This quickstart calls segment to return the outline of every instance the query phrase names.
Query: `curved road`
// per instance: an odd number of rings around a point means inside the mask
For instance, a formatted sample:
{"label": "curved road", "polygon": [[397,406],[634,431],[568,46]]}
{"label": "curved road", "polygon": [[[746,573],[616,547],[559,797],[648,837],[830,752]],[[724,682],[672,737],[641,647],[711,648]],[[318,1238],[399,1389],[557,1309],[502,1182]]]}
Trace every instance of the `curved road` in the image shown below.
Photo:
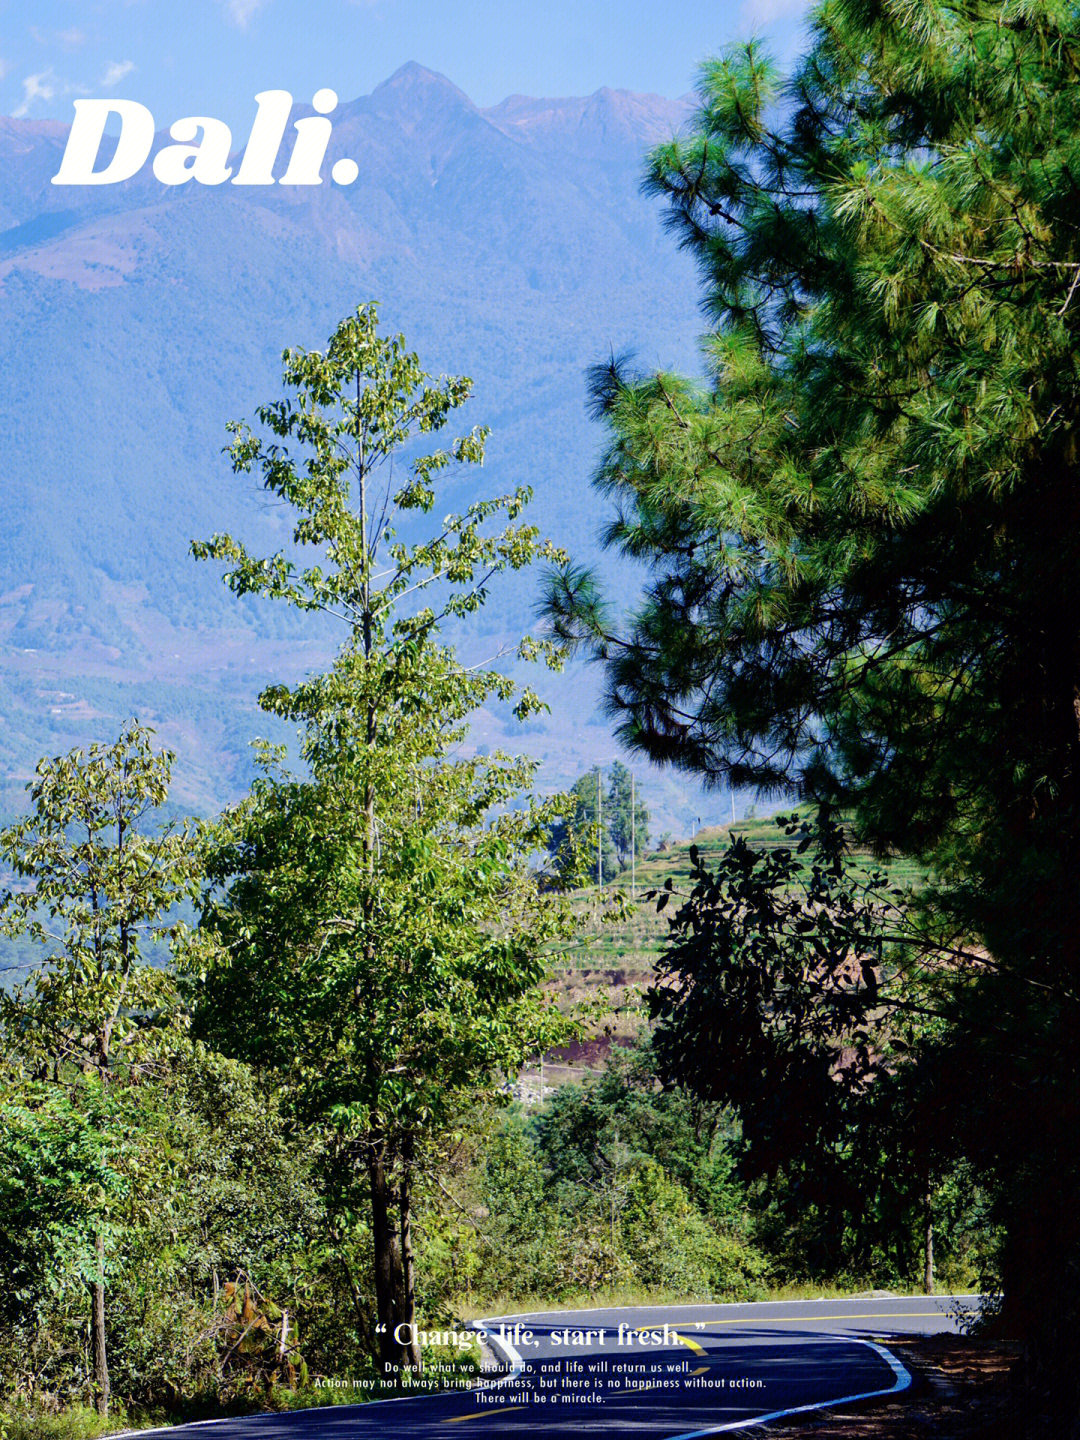
{"label": "curved road", "polygon": [[207,1422],[168,1429],[171,1440],[357,1440],[391,1435],[396,1440],[471,1440],[475,1437],[526,1437],[530,1440],[565,1440],[582,1434],[643,1440],[683,1440],[732,1430],[796,1411],[907,1388],[911,1377],[887,1350],[888,1336],[956,1330],[960,1315],[977,1309],[978,1298],[941,1296],[568,1311],[494,1318],[477,1325],[509,1362],[509,1373],[477,1389],[354,1405]]}

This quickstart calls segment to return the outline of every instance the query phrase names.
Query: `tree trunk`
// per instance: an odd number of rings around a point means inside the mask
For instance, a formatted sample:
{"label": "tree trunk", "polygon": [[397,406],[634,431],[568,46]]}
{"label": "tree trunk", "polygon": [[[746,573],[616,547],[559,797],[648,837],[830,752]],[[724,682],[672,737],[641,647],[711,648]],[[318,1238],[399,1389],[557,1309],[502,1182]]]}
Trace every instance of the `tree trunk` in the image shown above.
{"label": "tree trunk", "polygon": [[409,1353],[409,1365],[418,1371],[422,1364],[420,1348],[415,1337],[415,1271],[411,1231],[411,1173],[412,1145],[407,1142],[404,1159],[405,1168],[399,1189],[399,1213],[401,1248],[403,1272],[403,1308],[410,1326],[408,1347]]}
{"label": "tree trunk", "polygon": [[387,1173],[385,1149],[374,1145],[368,1167],[372,1212],[372,1228],[378,1349],[378,1361],[386,1379],[392,1379],[414,1365],[417,1351],[411,1328],[414,1322],[414,1310],[402,1255],[401,1231],[394,1215],[396,1197]]}
{"label": "tree trunk", "polygon": [[96,1395],[96,1408],[102,1416],[108,1415],[110,1391],[106,1344],[104,1267],[105,1263],[104,1238],[100,1232],[95,1238],[95,1249],[97,1258],[99,1278],[91,1284],[92,1306],[91,1339]]}
{"label": "tree trunk", "polygon": [[412,1255],[412,1183],[407,1177],[400,1188],[400,1226],[402,1230],[402,1251],[403,1313],[412,1327],[409,1332],[409,1368],[420,1369],[422,1358],[416,1335],[416,1270]]}
{"label": "tree trunk", "polygon": [[353,1302],[353,1307],[359,1333],[364,1336],[373,1352],[377,1347],[371,1314],[351,1266],[341,1249],[343,1239],[337,1229],[331,1231],[331,1237],[337,1250],[337,1259],[340,1266]]}
{"label": "tree trunk", "polygon": [[924,1293],[928,1295],[934,1294],[934,1258],[933,1247],[934,1233],[932,1199],[932,1190],[928,1187],[925,1198],[924,1221],[924,1278],[923,1283]]}

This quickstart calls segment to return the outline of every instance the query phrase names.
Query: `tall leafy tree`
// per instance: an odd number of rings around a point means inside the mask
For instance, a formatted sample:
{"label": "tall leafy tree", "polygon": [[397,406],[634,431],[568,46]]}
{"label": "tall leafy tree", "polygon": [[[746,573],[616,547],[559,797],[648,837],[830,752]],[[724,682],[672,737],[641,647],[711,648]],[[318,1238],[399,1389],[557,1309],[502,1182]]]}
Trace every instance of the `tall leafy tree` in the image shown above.
{"label": "tall leafy tree", "polygon": [[[561,807],[527,798],[533,764],[502,755],[468,758],[461,753],[469,716],[482,704],[513,701],[520,716],[539,703],[492,666],[466,667],[438,637],[440,622],[469,616],[483,604],[491,578],[551,552],[534,527],[515,523],[529,492],[475,502],[411,544],[394,532],[433,509],[439,472],[482,461],[485,432],[477,429],[442,450],[416,455],[395,475],[393,462],[414,437],[440,431],[470,394],[465,378],[431,381],[399,336],[381,337],[372,305],[339,324],[325,352],[286,351],[286,398],[257,412],[269,438],[237,424],[231,454],[237,472],[253,472],[295,512],[294,543],[317,552],[307,567],[283,554],[261,560],[228,535],[192,547],[198,556],[224,559],[232,590],[264,594],[341,619],[346,635],[334,669],[295,687],[272,686],[260,697],[263,707],[300,724],[307,775],[296,780],[274,771],[274,760],[228,828],[213,874],[221,886],[204,905],[204,932],[217,940],[197,1001],[199,1024],[220,1043],[280,1070],[306,1117],[333,1132],[345,1171],[366,1191],[374,1249],[373,1340],[385,1369],[416,1364],[411,1231],[412,1197],[419,1152],[449,1121],[464,1092],[489,1087],[564,1029],[536,988],[546,969],[544,950],[570,923],[558,900],[527,864]],[[558,662],[554,650],[525,639],[514,653]]]}
{"label": "tall leafy tree", "polygon": [[[108,1094],[153,1064],[178,1010],[170,973],[147,962],[146,949],[154,941],[176,941],[185,930],[173,907],[198,893],[201,875],[195,829],[190,824],[158,823],[158,813],[167,799],[173,754],[153,749],[152,732],[132,722],[113,744],[99,744],[41,761],[29,787],[30,813],[0,833],[0,854],[19,885],[0,897],[0,924],[8,935],[27,935],[44,949],[43,960],[22,986],[0,998],[0,1009],[15,1073],[66,1096],[86,1092],[85,1109],[99,1134],[94,1163],[109,1153],[99,1136],[108,1126]],[[107,1413],[110,1392],[106,1332],[106,1226],[102,1219],[93,1238],[97,1265],[90,1286],[92,1302],[91,1336],[98,1408]],[[108,1192],[108,1185],[87,1183],[87,1195]],[[49,1126],[53,1112],[44,1110],[41,1124]]]}
{"label": "tall leafy tree", "polygon": [[603,770],[598,766],[577,779],[567,794],[573,808],[551,828],[546,846],[562,872],[569,874],[573,870],[584,880],[611,880],[629,865],[632,847],[636,843],[639,855],[647,848],[649,835],[649,811],[633,791],[629,768],[615,760],[608,773],[606,789]]}
{"label": "tall leafy tree", "polygon": [[577,779],[567,792],[570,807],[565,814],[558,817],[546,837],[546,845],[559,872],[567,876],[576,875],[583,883],[594,884],[609,881],[618,875],[620,868],[607,817],[604,813],[605,802],[602,767],[597,766]]}
{"label": "tall leafy tree", "polygon": [[1080,1172],[1074,1141],[1080,1098],[1075,1052],[1080,972],[1080,654],[1078,485],[1080,245],[1075,213],[1080,157],[1080,14],[1055,0],[894,5],[881,0],[828,0],[815,11],[811,47],[786,86],[756,44],[705,66],[693,133],[654,152],[647,184],[666,201],[671,228],[699,263],[710,322],[703,379],[637,374],[618,361],[595,372],[593,395],[612,437],[597,482],[616,504],[612,543],[654,567],[639,608],[620,624],[586,574],[565,570],[551,588],[557,626],[606,657],[611,698],[630,744],[714,781],[796,791],[852,807],[868,840],[923,856],[942,874],[937,913],[984,952],[954,959],[968,982],[957,988],[941,1064],[957,1140],[999,1184],[1007,1236],[1003,1259],[1007,1314],[1031,1337],[1035,1369],[1059,1395],[1065,1433],[1074,1433],[1080,1401],[1063,1346],[1075,1323],[1080,1265]]}
{"label": "tall leafy tree", "polygon": [[610,768],[608,789],[605,803],[607,828],[623,869],[629,865],[632,851],[640,855],[648,847],[650,818],[648,808],[638,796],[629,768],[616,759]]}
{"label": "tall leafy tree", "polygon": [[66,1290],[76,1294],[101,1281],[101,1262],[96,1243],[103,1210],[122,1188],[121,1176],[109,1162],[109,1138],[100,1121],[100,1096],[74,1084],[72,1095],[46,1083],[19,1083],[5,1075],[0,1113],[0,1260],[5,1278],[0,1307],[6,1345],[37,1358],[41,1347],[36,1344],[58,1296]]}
{"label": "tall leafy tree", "polygon": [[[773,1207],[786,1207],[801,1239],[802,1263],[835,1276],[838,1262],[868,1277],[886,1263],[892,1276],[913,1279],[920,1244],[926,1288],[933,1286],[931,1245],[935,1190],[955,1169],[954,1139],[938,1082],[942,1031],[968,978],[928,930],[910,895],[890,881],[887,871],[853,857],[845,829],[826,816],[777,818],[786,839],[759,849],[739,835],[710,862],[694,845],[686,888],[670,879],[653,896],[664,910],[673,899],[670,931],[647,1002],[656,1025],[653,1044],[664,1075],[704,1098],[737,1106],[746,1140],[741,1163],[746,1176],[770,1181]],[[700,1057],[720,1054],[724,1064],[703,1066]]]}

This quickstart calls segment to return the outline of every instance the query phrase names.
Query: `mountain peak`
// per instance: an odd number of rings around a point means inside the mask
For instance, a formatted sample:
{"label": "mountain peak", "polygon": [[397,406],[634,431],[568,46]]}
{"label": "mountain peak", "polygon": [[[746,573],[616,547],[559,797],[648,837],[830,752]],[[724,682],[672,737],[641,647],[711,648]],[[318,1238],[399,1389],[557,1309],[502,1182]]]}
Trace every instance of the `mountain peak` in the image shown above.
{"label": "mountain peak", "polygon": [[430,69],[415,61],[408,61],[402,65],[386,80],[380,83],[372,92],[371,100],[407,100],[411,102],[420,95],[429,101],[433,99],[453,100],[471,109],[476,109],[468,96],[444,75]]}
{"label": "mountain peak", "polygon": [[486,118],[506,133],[539,147],[561,149],[570,144],[578,153],[603,158],[619,150],[633,153],[637,164],[644,149],[671,137],[684,123],[693,106],[687,97],[672,101],[655,94],[642,94],[604,86],[588,96],[545,100],[515,94],[483,112]]}

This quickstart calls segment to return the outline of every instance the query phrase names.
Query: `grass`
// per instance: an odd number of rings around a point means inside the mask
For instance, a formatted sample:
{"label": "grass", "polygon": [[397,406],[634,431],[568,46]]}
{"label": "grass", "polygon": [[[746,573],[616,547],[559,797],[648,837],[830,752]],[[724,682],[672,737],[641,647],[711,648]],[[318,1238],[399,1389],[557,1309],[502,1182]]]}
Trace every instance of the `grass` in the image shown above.
{"label": "grass", "polygon": [[[463,1322],[508,1315],[600,1309],[643,1308],[671,1305],[750,1303],[742,1301],[728,1302],[723,1295],[704,1298],[700,1295],[675,1290],[622,1287],[591,1292],[583,1291],[557,1297],[532,1294],[524,1296],[496,1295],[484,1300],[472,1299],[467,1302],[458,1302],[457,1309]],[[870,1294],[865,1285],[859,1282],[824,1284],[820,1282],[795,1281],[762,1288],[754,1302],[845,1299]]]}
{"label": "grass", "polygon": [[[432,1344],[422,1348],[428,1374],[401,1385],[384,1382],[373,1369],[365,1377],[322,1377],[293,1390],[277,1385],[270,1391],[254,1391],[229,1397],[219,1403],[204,1403],[200,1420],[359,1404],[380,1399],[470,1386],[481,1374],[482,1353],[478,1340],[460,1347]],[[59,1409],[26,1405],[0,1406],[0,1440],[103,1440],[133,1431],[187,1424],[195,1418],[190,1405],[178,1411],[145,1413],[134,1417],[119,1403],[114,1403],[107,1418],[86,1405],[75,1404]]]}
{"label": "grass", "polygon": [[76,1404],[55,1412],[22,1406],[0,1409],[0,1440],[94,1440],[129,1430],[153,1428],[171,1423],[168,1419],[160,1416],[149,1416],[136,1420],[130,1419],[122,1409],[115,1406],[110,1414],[104,1418],[92,1407]]}
{"label": "grass", "polygon": [[463,1321],[473,1321],[492,1316],[570,1311],[700,1303],[700,1298],[679,1291],[662,1289],[652,1291],[623,1287],[588,1292],[584,1290],[558,1296],[534,1294],[513,1296],[497,1295],[484,1300],[459,1301],[456,1307]]}

